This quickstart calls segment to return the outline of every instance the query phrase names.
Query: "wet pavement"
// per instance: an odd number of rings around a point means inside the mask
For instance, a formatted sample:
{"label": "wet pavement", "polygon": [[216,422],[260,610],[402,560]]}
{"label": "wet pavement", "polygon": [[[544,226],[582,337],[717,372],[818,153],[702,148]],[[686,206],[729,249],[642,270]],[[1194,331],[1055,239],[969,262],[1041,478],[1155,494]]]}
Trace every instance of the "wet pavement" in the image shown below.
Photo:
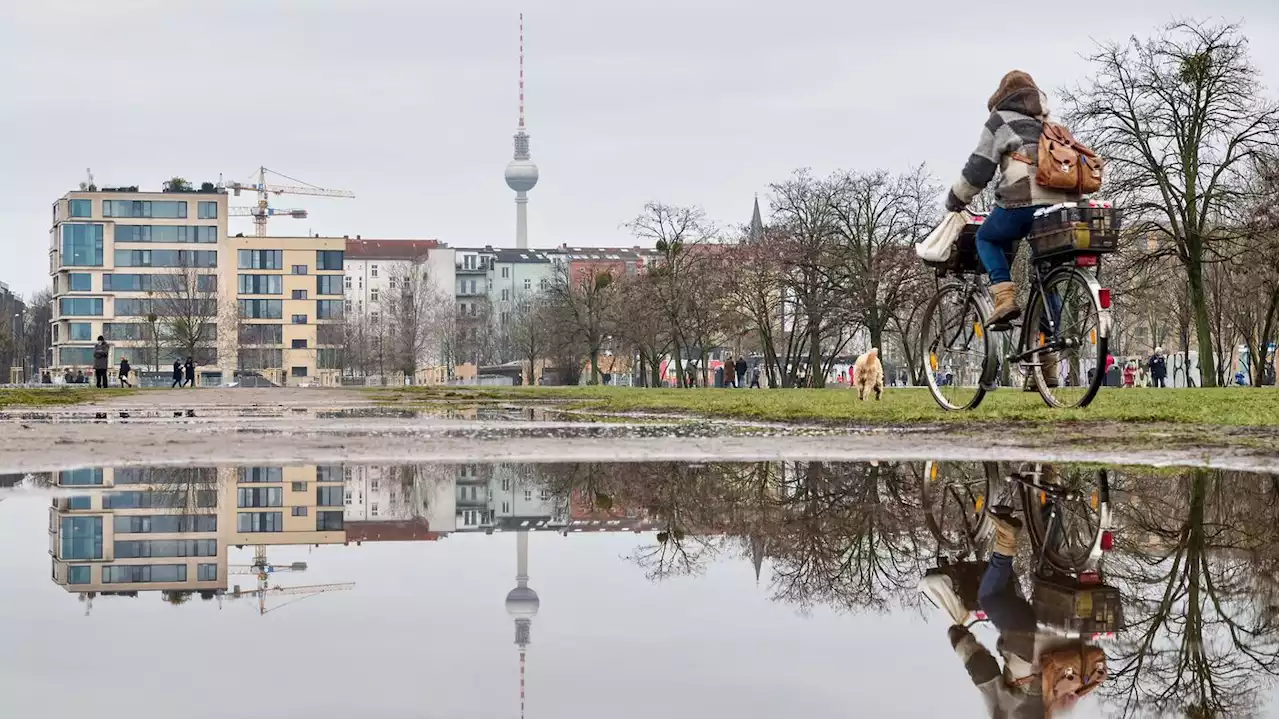
{"label": "wet pavement", "polygon": [[[1278,477],[1237,471],[1094,465],[891,461],[872,462],[768,461],[364,463],[114,467],[0,475],[0,585],[5,587],[0,641],[0,716],[222,717],[591,716],[990,716],[952,639],[965,651],[983,645],[997,667],[1019,673],[1018,646],[1101,651],[1105,670],[1073,716],[1276,716]],[[1025,521],[1009,584],[984,605],[973,585],[986,570],[991,524],[979,508],[1007,505]],[[967,635],[917,588],[924,577],[943,577],[957,589]],[[1061,532],[1044,531],[1045,507],[1062,508]],[[1002,606],[1013,607],[1032,623],[1014,626]]]}

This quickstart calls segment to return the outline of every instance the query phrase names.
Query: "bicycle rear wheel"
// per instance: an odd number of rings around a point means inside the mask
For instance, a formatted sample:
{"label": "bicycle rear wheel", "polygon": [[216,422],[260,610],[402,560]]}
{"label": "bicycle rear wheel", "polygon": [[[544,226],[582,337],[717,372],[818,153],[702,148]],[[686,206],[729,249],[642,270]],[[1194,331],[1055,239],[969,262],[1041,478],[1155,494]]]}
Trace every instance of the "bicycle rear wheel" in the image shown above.
{"label": "bicycle rear wheel", "polygon": [[991,337],[985,326],[987,313],[980,299],[957,282],[942,285],[925,310],[921,321],[920,352],[923,374],[931,394],[943,409],[953,411],[972,409],[983,400],[995,360]]}
{"label": "bicycle rear wheel", "polygon": [[[1031,475],[1031,481],[1024,488],[1024,511],[1028,533],[1036,552],[1043,546],[1045,559],[1056,569],[1066,572],[1083,572],[1095,568],[1102,555],[1102,535],[1110,526],[1110,508],[1109,479],[1106,470],[1039,465]],[[1052,536],[1047,536],[1050,503],[1056,503],[1059,515]],[[1056,497],[1057,493],[1070,489],[1076,496],[1072,500]]]}
{"label": "bicycle rear wheel", "polygon": [[1077,269],[1063,269],[1052,272],[1043,285],[1043,295],[1038,288],[1033,288],[1025,315],[1021,347],[1022,351],[1038,350],[1024,361],[1042,398],[1049,406],[1062,408],[1085,407],[1093,400],[1104,379],[1107,350],[1107,326],[1092,277]]}

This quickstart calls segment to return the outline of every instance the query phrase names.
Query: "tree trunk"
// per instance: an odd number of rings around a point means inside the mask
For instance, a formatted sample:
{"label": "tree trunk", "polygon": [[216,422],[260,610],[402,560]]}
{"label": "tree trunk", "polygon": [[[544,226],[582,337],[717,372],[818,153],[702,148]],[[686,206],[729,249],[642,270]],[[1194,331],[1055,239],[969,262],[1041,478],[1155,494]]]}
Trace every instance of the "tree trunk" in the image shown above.
{"label": "tree trunk", "polygon": [[822,366],[821,360],[820,329],[820,319],[810,315],[808,332],[810,336],[809,359],[810,371],[807,386],[813,388],[820,388],[826,386],[821,372]]}
{"label": "tree trunk", "polygon": [[1215,367],[1217,363],[1214,357],[1213,344],[1210,330],[1208,309],[1203,280],[1202,266],[1199,257],[1192,257],[1188,266],[1190,291],[1196,334],[1201,387],[1217,387]]}
{"label": "tree trunk", "polygon": [[597,348],[593,348],[590,354],[591,376],[589,384],[594,385],[600,384],[599,351]]}

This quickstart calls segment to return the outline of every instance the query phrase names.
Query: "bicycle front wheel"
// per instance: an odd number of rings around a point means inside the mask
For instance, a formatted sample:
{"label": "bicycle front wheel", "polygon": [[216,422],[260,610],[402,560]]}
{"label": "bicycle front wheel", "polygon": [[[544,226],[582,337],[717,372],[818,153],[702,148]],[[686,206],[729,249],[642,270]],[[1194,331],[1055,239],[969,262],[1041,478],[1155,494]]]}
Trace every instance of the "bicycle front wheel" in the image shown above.
{"label": "bicycle front wheel", "polygon": [[1033,378],[1036,389],[1048,406],[1062,408],[1085,407],[1092,401],[1104,380],[1107,349],[1107,324],[1096,290],[1096,283],[1080,269],[1054,271],[1043,284],[1043,291],[1033,288],[1024,321],[1022,351],[1031,355],[1022,362]]}
{"label": "bicycle front wheel", "polygon": [[925,465],[920,484],[920,500],[927,528],[938,541],[940,548],[947,551],[966,554],[979,551],[978,541],[986,527],[986,513],[988,498],[999,483],[998,466],[993,462],[940,462],[928,461]]}
{"label": "bicycle front wheel", "polygon": [[920,356],[923,364],[922,373],[932,396],[943,409],[953,411],[972,409],[982,401],[995,359],[990,335],[985,326],[987,313],[979,298],[956,282],[942,286],[926,308],[922,318],[920,340]]}

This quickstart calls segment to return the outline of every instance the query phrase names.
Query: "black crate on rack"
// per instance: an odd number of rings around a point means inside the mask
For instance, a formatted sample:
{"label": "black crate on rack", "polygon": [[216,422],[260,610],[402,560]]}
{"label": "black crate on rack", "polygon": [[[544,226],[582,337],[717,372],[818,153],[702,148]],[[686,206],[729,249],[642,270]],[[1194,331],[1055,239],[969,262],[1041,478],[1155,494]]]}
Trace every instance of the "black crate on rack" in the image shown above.
{"label": "black crate on rack", "polygon": [[1086,637],[1096,634],[1114,633],[1123,625],[1121,595],[1117,588],[1099,583],[1086,583],[1068,577],[1058,577],[1052,580],[1038,579],[1034,581],[1032,596],[1033,609],[1039,622]]}
{"label": "black crate on rack", "polygon": [[1044,258],[1070,253],[1083,253],[1098,254],[1114,252],[1119,245],[1120,214],[1109,202],[1095,201],[1083,201],[1075,203],[1065,203],[1046,208],[1036,213],[1028,240],[1035,258]]}

